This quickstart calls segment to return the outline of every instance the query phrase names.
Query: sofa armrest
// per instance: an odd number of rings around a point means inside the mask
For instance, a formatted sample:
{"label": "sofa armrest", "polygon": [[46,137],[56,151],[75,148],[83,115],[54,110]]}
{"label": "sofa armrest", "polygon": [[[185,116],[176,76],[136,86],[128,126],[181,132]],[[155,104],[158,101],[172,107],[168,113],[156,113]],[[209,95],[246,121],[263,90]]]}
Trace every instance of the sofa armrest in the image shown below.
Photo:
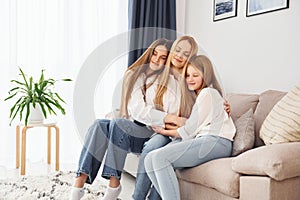
{"label": "sofa armrest", "polygon": [[300,195],[300,191],[298,187],[300,183],[300,177],[296,177],[288,179],[281,181],[277,181],[269,177],[265,176],[241,176],[240,181],[240,195],[239,200],[252,200],[257,199],[262,200],[299,200]]}
{"label": "sofa armrest", "polygon": [[132,153],[128,153],[125,161],[124,168],[123,167],[124,171],[125,171],[134,177],[138,176],[137,175],[137,171],[140,158],[140,155],[139,155]]}
{"label": "sofa armrest", "polygon": [[253,149],[247,151],[234,158],[232,161],[232,170],[242,174],[253,175],[266,175],[278,181],[284,180],[293,177],[300,176],[300,142],[292,142],[290,143],[274,144],[260,147]]}

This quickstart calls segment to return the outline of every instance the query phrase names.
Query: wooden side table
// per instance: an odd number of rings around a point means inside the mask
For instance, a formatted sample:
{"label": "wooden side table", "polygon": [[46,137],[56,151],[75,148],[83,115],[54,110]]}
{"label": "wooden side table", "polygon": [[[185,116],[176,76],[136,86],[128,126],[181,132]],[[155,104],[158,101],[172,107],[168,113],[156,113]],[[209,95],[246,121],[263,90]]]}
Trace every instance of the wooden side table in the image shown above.
{"label": "wooden side table", "polygon": [[20,124],[16,126],[16,168],[19,168],[20,160],[20,130],[22,127],[22,134],[21,155],[21,175],[25,175],[26,157],[26,138],[27,130],[31,128],[40,127],[46,127],[47,129],[48,136],[47,143],[47,163],[50,164],[51,162],[51,128],[54,128],[56,131],[56,161],[55,170],[58,171],[59,169],[59,129],[56,125],[56,123],[41,123],[39,124],[28,124],[26,127],[24,124]]}

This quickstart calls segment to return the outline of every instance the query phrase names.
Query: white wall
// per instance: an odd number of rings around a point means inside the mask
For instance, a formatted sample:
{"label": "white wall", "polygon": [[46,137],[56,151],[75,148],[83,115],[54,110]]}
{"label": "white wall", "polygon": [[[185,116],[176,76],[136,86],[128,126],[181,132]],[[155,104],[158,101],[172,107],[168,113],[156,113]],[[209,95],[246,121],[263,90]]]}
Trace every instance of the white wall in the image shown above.
{"label": "white wall", "polygon": [[288,9],[273,12],[250,17],[246,17],[246,0],[238,0],[238,8],[237,17],[227,19],[215,22],[213,22],[213,0],[187,0],[186,11],[186,25],[185,29],[187,34],[193,35],[204,49],[215,65],[216,72],[220,76],[222,84],[226,92],[238,92],[259,93],[269,89],[273,89],[287,91],[300,81],[300,21],[300,0],[290,0],[290,5]]}

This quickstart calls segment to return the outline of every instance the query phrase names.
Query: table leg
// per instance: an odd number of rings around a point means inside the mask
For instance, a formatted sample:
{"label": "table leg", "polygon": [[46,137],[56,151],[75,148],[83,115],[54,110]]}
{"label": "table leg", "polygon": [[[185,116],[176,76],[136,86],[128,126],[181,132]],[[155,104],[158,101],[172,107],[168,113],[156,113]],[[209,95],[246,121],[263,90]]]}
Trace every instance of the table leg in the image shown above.
{"label": "table leg", "polygon": [[57,172],[59,169],[59,128],[56,126],[53,127],[56,129],[56,168],[55,168]]}
{"label": "table leg", "polygon": [[16,127],[16,168],[19,168],[20,166],[20,127],[18,124]]}
{"label": "table leg", "polygon": [[50,164],[51,162],[51,127],[46,128],[48,129],[48,133],[47,148],[47,163]]}
{"label": "table leg", "polygon": [[21,158],[21,175],[25,175],[25,171],[26,159],[26,135],[27,127],[24,127],[22,130],[22,143]]}

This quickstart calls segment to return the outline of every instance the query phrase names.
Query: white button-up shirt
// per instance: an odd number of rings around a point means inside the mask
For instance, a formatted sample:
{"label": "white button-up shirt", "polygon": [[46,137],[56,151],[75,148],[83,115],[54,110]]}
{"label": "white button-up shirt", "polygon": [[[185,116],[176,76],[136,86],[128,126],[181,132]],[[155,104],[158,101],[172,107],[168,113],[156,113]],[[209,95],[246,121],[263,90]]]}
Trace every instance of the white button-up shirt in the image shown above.
{"label": "white button-up shirt", "polygon": [[[173,75],[170,75],[169,81],[167,86],[167,90],[163,97],[163,111],[157,110],[154,104],[154,100],[158,83],[157,79],[146,91],[146,97],[144,102],[144,97],[142,91],[143,84],[146,77],[143,73],[138,79],[135,84],[128,105],[128,111],[131,118],[145,124],[149,126],[154,125],[158,126],[165,127],[164,120],[166,114],[168,113],[173,114],[177,114],[179,109],[180,101],[180,90],[178,81],[174,77]],[[146,84],[150,83],[154,77],[149,77]]]}
{"label": "white button-up shirt", "polygon": [[232,120],[228,115],[224,108],[224,100],[217,90],[212,88],[203,88],[200,92],[193,107],[191,114],[185,125],[177,129],[178,132],[183,139],[187,139],[197,137],[204,135],[217,135],[228,139],[232,141],[236,131],[234,124]]}

